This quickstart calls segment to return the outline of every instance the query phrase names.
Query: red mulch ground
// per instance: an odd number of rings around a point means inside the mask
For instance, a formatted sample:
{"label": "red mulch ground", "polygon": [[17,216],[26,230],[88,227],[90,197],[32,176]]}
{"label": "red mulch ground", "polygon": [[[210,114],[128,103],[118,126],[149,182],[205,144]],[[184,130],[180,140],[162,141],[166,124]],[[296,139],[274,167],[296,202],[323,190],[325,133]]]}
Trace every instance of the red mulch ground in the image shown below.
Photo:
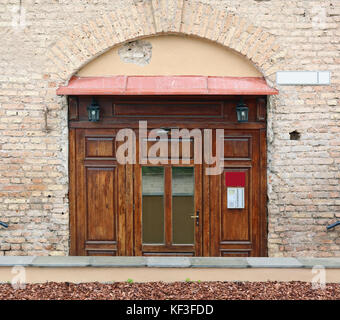
{"label": "red mulch ground", "polygon": [[334,299],[340,299],[340,284],[327,284],[325,289],[313,289],[311,283],[299,282],[203,282],[199,283],[195,282],[184,282],[166,283],[162,282],[144,283],[113,283],[109,284],[95,283],[85,283],[79,284],[50,282],[43,284],[27,284],[25,289],[14,290],[10,284],[0,284],[0,300],[6,300],[10,299],[21,300],[58,300],[62,299],[71,300],[102,300],[106,299],[123,300],[145,299],[160,300],[172,300],[176,299],[203,300],[217,299],[230,300],[251,300],[255,299],[259,300],[266,299],[272,300],[291,299],[315,300]]}

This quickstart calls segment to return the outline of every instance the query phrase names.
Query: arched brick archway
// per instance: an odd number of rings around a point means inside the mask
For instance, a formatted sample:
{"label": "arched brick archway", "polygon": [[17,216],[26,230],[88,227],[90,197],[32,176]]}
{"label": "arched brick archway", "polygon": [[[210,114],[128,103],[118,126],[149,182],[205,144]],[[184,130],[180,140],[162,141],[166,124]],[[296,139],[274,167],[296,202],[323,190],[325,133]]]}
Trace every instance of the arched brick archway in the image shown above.
{"label": "arched brick archway", "polygon": [[[66,133],[67,119],[66,97],[56,97],[54,90],[56,85],[66,84],[75,73],[88,63],[112,48],[133,40],[167,34],[172,34],[202,38],[235,51],[250,61],[262,74],[270,86],[274,86],[275,72],[282,67],[283,59],[285,54],[280,48],[275,36],[256,26],[251,25],[246,19],[227,12],[227,10],[197,1],[180,0],[176,1],[156,0],[135,0],[119,7],[109,14],[104,14],[70,30],[51,46],[47,53],[46,78],[53,81],[53,89],[46,96],[46,100],[54,101],[58,100],[63,111],[59,129]],[[67,143],[67,135],[62,133],[61,138],[63,142]],[[46,112],[46,127],[49,120]],[[68,156],[65,151],[64,156]]]}
{"label": "arched brick archway", "polygon": [[163,34],[177,34],[203,38],[234,50],[249,59],[264,76],[269,83],[273,85],[274,79],[273,75],[280,67],[284,55],[281,51],[276,37],[258,27],[251,25],[246,19],[230,13],[223,9],[197,1],[180,0],[176,1],[157,0],[147,1],[136,1],[118,7],[113,13],[103,15],[71,30],[53,45],[47,53],[48,65],[53,66],[50,73],[56,75],[61,82],[65,82],[84,65],[113,47],[128,41]]}

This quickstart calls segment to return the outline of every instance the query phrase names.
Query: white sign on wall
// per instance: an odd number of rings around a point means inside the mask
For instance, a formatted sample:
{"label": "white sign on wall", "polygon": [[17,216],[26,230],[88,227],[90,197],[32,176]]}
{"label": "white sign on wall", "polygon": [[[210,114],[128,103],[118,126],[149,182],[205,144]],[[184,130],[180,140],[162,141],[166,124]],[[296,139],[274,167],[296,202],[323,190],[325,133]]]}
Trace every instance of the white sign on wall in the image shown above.
{"label": "white sign on wall", "polygon": [[328,71],[278,71],[276,75],[276,81],[278,85],[330,85],[331,73]]}
{"label": "white sign on wall", "polygon": [[242,209],[245,207],[244,194],[244,188],[242,187],[236,187],[238,188],[232,187],[228,187],[227,190],[227,207],[230,209]]}

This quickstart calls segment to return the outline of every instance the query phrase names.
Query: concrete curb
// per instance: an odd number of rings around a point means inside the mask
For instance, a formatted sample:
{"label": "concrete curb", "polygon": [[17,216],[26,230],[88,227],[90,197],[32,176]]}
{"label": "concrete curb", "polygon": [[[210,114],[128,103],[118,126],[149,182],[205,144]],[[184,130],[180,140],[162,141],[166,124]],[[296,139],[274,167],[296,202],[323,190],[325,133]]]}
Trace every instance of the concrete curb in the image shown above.
{"label": "concrete curb", "polygon": [[[71,256],[67,257],[66,256],[62,257],[42,256],[38,257],[36,257],[32,262],[30,266],[35,267],[86,267],[90,266],[90,258],[92,257],[75,257]],[[1,264],[1,259],[0,261],[0,266]]]}
{"label": "concrete curb", "polygon": [[249,266],[248,262],[247,262],[246,258],[237,258],[217,257],[193,257],[195,258],[190,258],[191,262],[191,267],[196,268],[248,268]]}
{"label": "concrete curb", "polygon": [[[256,257],[248,257],[247,261],[250,267],[255,268],[301,268],[303,265],[298,259],[294,258],[286,257],[282,258],[278,258],[272,257],[274,258]],[[339,266],[340,268],[340,263]]]}
{"label": "concrete curb", "polygon": [[0,256],[0,267],[20,266],[25,266],[23,267],[31,266],[36,257],[34,256]]}
{"label": "concrete curb", "polygon": [[307,258],[299,258],[299,260],[302,264],[304,269],[305,268],[322,267],[326,268],[331,269],[331,268],[336,269],[340,268],[340,258],[309,258],[305,257]]}
{"label": "concrete curb", "polygon": [[148,257],[147,260],[147,267],[160,268],[189,268],[191,267],[191,263],[190,258],[182,257]]}
{"label": "concrete curb", "polygon": [[98,257],[91,257],[90,264],[91,267],[117,267],[115,268],[122,267],[145,267],[147,266],[147,262],[145,257],[102,257],[96,256]]}
{"label": "concrete curb", "polygon": [[173,257],[101,257],[51,256],[0,256],[0,267],[22,266],[27,267],[58,267],[62,268],[73,267],[95,267],[118,268],[132,268],[139,267],[162,268],[255,268],[305,268],[322,267],[331,269],[340,269],[340,258],[320,258],[304,257],[298,258],[286,257],[282,258],[274,257],[251,257],[247,258],[235,257]]}

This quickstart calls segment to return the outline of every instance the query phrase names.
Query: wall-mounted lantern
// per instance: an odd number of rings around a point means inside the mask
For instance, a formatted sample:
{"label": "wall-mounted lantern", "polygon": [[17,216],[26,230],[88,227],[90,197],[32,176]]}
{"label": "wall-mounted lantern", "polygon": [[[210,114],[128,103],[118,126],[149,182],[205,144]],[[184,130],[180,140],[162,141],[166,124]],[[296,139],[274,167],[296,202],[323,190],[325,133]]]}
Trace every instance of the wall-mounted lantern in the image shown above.
{"label": "wall-mounted lantern", "polygon": [[248,122],[248,117],[249,109],[245,103],[244,102],[242,96],[239,102],[236,107],[237,119],[238,122]]}
{"label": "wall-mounted lantern", "polygon": [[92,122],[96,122],[99,121],[100,111],[100,107],[99,105],[95,100],[93,96],[91,104],[87,107],[88,115],[88,120]]}

